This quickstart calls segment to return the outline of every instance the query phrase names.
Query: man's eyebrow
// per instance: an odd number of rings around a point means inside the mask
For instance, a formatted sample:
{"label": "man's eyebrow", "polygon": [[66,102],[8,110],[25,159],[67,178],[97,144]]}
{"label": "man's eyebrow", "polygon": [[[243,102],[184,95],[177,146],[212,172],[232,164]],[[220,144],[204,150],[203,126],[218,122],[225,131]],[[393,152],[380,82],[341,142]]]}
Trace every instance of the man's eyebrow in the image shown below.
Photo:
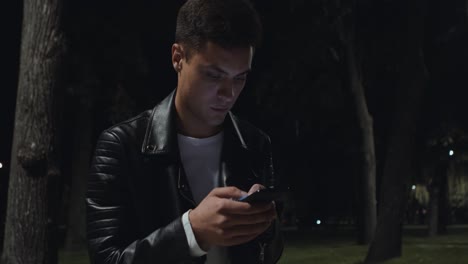
{"label": "man's eyebrow", "polygon": [[246,70],[247,71],[242,72],[235,76],[239,76],[247,74],[251,72],[251,69],[250,68]]}
{"label": "man's eyebrow", "polygon": [[[215,70],[216,71],[223,74],[228,75],[228,73],[219,67],[215,65],[206,65],[208,66],[203,66],[203,68]],[[252,71],[251,70],[250,68],[246,70],[245,71],[238,74],[235,76],[240,76],[248,73]]]}

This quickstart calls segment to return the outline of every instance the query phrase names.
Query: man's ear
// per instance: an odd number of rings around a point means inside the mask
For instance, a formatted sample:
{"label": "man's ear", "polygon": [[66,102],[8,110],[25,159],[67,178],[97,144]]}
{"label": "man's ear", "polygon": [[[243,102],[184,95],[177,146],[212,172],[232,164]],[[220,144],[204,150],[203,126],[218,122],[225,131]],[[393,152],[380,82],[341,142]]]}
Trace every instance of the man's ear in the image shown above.
{"label": "man's ear", "polygon": [[182,68],[182,62],[184,59],[185,58],[183,49],[181,45],[177,43],[174,43],[172,46],[172,62],[174,69],[179,73]]}

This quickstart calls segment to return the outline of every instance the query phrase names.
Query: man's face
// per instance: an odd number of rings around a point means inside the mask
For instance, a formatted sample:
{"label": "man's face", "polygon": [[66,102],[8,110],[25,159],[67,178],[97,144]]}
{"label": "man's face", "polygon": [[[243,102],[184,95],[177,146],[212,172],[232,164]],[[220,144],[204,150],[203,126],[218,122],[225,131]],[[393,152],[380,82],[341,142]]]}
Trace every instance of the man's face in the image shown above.
{"label": "man's face", "polygon": [[253,48],[245,48],[225,49],[209,41],[199,52],[192,51],[188,62],[182,45],[174,44],[172,51],[174,66],[178,72],[178,84],[175,102],[179,120],[179,131],[187,135],[197,137],[205,137],[210,136],[218,132],[228,112],[233,106],[244,87],[247,75],[251,68],[251,63],[253,55]]}

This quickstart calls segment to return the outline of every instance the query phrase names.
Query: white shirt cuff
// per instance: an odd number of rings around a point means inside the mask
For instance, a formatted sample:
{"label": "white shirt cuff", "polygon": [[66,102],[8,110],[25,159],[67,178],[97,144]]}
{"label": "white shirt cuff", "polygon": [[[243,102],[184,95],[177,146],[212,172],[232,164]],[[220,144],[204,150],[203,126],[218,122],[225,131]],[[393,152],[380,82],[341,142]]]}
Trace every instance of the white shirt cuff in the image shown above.
{"label": "white shirt cuff", "polygon": [[201,249],[196,240],[195,236],[193,232],[189,218],[189,212],[192,210],[188,210],[190,211],[185,212],[182,217],[182,222],[188,243],[190,254],[193,257],[198,257],[206,254],[208,253]]}

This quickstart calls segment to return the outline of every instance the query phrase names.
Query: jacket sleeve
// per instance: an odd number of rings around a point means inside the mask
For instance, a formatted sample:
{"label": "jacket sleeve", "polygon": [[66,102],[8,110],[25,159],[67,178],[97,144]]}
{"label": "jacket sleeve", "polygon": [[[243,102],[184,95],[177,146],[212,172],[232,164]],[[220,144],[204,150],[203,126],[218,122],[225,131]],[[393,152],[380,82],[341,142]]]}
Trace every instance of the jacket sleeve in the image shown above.
{"label": "jacket sleeve", "polygon": [[128,182],[127,178],[130,175],[125,157],[125,149],[116,133],[108,130],[103,132],[98,140],[91,167],[86,199],[87,217],[87,236],[91,263],[98,264],[125,264],[150,263],[154,264],[161,263],[175,263],[190,259],[188,244],[180,216],[169,224],[144,236],[138,237],[135,224],[133,211],[129,197]]}

